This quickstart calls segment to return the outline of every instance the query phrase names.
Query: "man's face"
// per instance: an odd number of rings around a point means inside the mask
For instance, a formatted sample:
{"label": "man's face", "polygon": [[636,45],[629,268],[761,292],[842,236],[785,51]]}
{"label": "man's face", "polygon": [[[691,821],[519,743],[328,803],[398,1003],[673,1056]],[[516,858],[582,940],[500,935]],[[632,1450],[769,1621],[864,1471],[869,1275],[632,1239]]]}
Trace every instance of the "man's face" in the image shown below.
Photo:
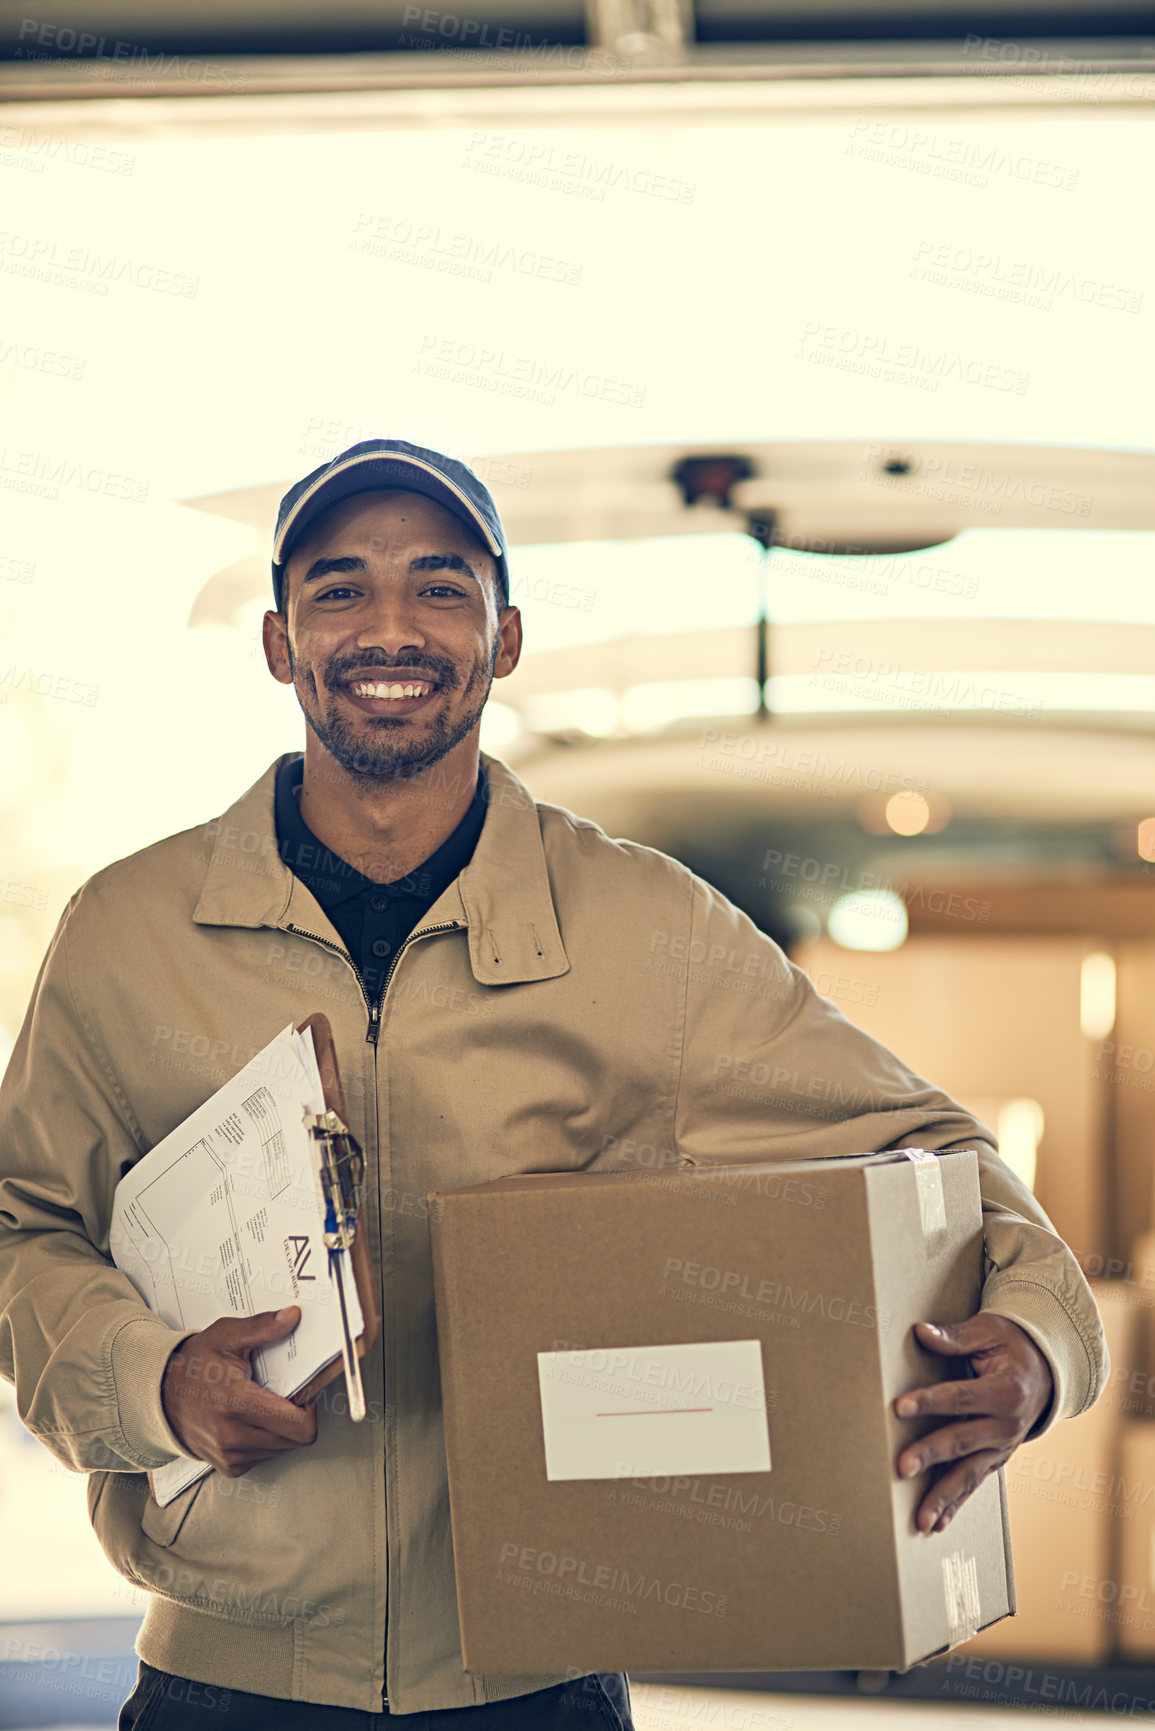
{"label": "man's face", "polygon": [[419,494],[391,491],[358,494],[320,516],[294,549],[283,577],[282,613],[265,615],[265,654],[275,678],[294,685],[310,730],[347,773],[370,782],[412,776],[441,760],[476,729],[493,679],[512,672],[520,652],[520,617],[517,608],[499,608],[494,561],[455,516]]}

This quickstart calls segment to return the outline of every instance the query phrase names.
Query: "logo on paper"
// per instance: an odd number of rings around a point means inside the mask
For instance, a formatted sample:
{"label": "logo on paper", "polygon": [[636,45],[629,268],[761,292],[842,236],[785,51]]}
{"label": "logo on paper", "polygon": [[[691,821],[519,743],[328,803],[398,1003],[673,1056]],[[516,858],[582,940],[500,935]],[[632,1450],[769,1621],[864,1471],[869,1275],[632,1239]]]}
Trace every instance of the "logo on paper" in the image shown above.
{"label": "logo on paper", "polygon": [[315,1274],[304,1272],[311,1257],[312,1249],[307,1236],[290,1235],[286,1243],[292,1247],[291,1254],[292,1273],[294,1280],[315,1280]]}

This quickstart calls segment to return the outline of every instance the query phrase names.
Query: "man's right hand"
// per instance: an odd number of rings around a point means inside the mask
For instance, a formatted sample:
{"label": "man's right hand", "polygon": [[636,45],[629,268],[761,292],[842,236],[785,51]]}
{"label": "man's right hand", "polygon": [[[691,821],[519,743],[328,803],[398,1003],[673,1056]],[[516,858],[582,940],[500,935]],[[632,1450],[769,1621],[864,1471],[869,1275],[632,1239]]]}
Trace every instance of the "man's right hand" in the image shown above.
{"label": "man's right hand", "polygon": [[162,1402],[166,1417],[184,1452],[211,1465],[221,1475],[233,1479],[282,1452],[313,1443],[317,1434],[316,1411],[296,1406],[257,1384],[252,1378],[251,1353],[255,1348],[286,1338],[301,1320],[299,1306],[245,1318],[223,1318],[185,1340],[169,1359],[162,1384]]}

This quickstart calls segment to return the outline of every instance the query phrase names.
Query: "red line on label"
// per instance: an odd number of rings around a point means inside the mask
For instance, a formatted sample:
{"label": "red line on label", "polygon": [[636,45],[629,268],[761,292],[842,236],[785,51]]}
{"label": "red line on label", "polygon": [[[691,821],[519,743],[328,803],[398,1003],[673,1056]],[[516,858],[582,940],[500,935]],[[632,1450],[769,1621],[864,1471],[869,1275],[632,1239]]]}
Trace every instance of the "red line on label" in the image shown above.
{"label": "red line on label", "polygon": [[711,1408],[675,1409],[659,1409],[650,1408],[646,1409],[596,1413],[596,1417],[615,1416],[663,1416],[675,1413],[688,1413],[709,1412],[715,1410]]}

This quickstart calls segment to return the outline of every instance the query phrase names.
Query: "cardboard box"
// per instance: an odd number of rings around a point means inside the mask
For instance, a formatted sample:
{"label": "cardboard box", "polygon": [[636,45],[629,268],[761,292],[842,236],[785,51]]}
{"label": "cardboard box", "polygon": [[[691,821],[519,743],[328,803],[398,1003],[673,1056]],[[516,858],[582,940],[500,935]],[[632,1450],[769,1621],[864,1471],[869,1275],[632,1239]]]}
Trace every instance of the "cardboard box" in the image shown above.
{"label": "cardboard box", "polygon": [[1139,1222],[1155,1226],[1155,1053],[1151,1034],[1155,1023],[1155,941],[1134,938],[1116,943],[1117,990],[1115,1027],[1098,1049],[1099,1066],[1109,1080],[1113,1106],[1113,1225],[1117,1245],[1125,1245]]}
{"label": "cardboard box", "polygon": [[1088,1275],[1103,1275],[1113,1252],[1107,1221],[1109,1121],[1113,1089],[1111,1068],[1102,1060],[1102,1042],[1088,1038],[1081,1029],[1081,985],[1084,960],[1103,945],[1078,935],[1022,936],[986,934],[973,908],[958,913],[958,937],[912,935],[898,950],[882,953],[846,951],[825,937],[798,947],[793,958],[846,1017],[895,1051],[910,1066],[970,1109],[979,1101],[1031,1098],[1041,1106],[1044,1119],[1034,1191],[1061,1236],[1071,1246]]}
{"label": "cardboard box", "polygon": [[1132,1518],[1119,1524],[1117,1567],[1105,1581],[1076,1582],[1071,1589],[1090,1602],[1099,1619],[1109,1619],[1116,1632],[1118,1654],[1129,1660],[1155,1660],[1155,1422],[1134,1420],[1123,1426],[1121,1453],[1121,1491]]}
{"label": "cardboard box", "polygon": [[958,1371],[917,1345],[915,1320],[961,1321],[979,1307],[983,1230],[974,1153],[911,1159],[902,1154],[681,1170],[678,1174],[569,1173],[512,1177],[435,1196],[430,1211],[458,1599],[466,1670],[538,1674],[565,1670],[904,1669],[1008,1613],[1014,1601],[1002,1475],[990,1477],[942,1535],[919,1534],[913,1520],[928,1480],[900,1481],[893,1464],[902,1448],[928,1425],[894,1416],[897,1395]]}
{"label": "cardboard box", "polygon": [[1036,1441],[1019,1446],[1005,1469],[1018,1605],[1015,1617],[983,1632],[967,1649],[978,1656],[1033,1660],[1044,1659],[1091,1665],[1107,1660],[1115,1644],[1115,1559],[1122,1539],[1140,1514],[1119,1455],[1127,1378],[1116,1374],[1133,1362],[1138,1310],[1131,1285],[1122,1281],[1091,1283],[1103,1322],[1113,1373],[1106,1390],[1090,1411],[1057,1425]]}
{"label": "cardboard box", "polygon": [[1129,1267],[1130,1283],[1136,1311],[1136,1336],[1132,1355],[1125,1360],[1112,1355],[1112,1383],[1120,1395],[1122,1412],[1130,1418],[1155,1418],[1155,1232],[1147,1231],[1137,1235],[1132,1244]]}

